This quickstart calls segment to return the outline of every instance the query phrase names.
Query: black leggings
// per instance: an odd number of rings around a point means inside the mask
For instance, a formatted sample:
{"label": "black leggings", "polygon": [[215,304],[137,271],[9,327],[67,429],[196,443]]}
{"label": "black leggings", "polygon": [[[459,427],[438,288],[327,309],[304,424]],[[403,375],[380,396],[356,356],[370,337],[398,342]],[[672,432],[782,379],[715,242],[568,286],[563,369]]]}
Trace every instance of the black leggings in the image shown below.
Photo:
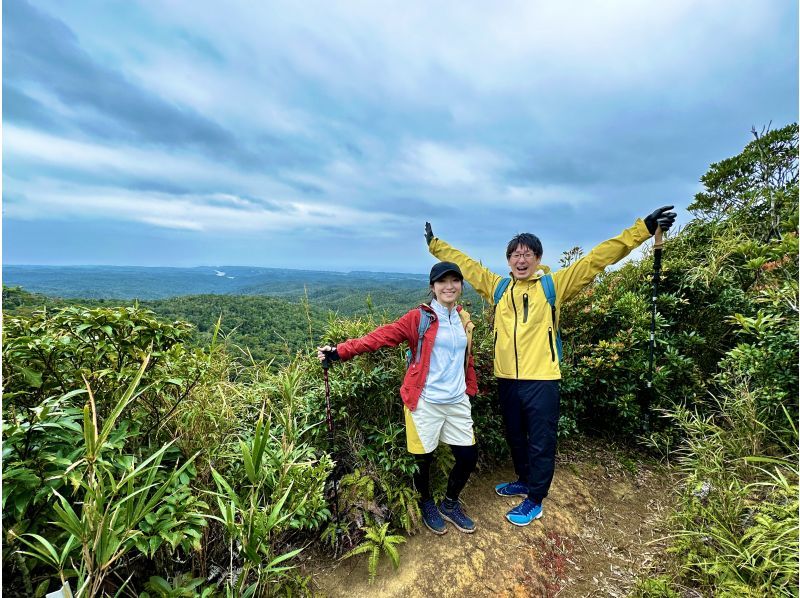
{"label": "black leggings", "polygon": [[[450,445],[451,449],[455,458],[455,463],[449,475],[446,494],[446,498],[455,501],[465,486],[470,475],[474,470],[477,463],[477,449],[476,445],[464,446]],[[429,476],[430,478],[430,467],[433,460],[433,452],[415,455],[418,471],[413,475],[414,486],[420,494],[423,502],[431,498]]]}

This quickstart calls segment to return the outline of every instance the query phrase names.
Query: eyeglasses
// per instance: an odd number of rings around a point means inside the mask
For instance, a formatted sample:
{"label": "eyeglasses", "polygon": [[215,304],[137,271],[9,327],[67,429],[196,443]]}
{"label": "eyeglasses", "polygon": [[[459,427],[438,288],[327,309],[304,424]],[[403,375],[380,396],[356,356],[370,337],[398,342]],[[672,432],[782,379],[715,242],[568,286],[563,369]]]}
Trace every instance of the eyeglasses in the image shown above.
{"label": "eyeglasses", "polygon": [[515,259],[523,258],[527,260],[533,259],[534,255],[532,252],[526,252],[524,253],[512,253],[510,256],[511,259]]}

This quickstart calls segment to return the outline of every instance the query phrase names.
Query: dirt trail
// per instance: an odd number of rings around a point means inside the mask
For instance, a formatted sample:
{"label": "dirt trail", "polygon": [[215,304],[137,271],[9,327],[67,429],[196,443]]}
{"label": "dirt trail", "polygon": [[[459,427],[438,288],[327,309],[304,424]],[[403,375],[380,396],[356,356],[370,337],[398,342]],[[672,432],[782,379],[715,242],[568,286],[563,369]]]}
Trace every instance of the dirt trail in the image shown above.
{"label": "dirt trail", "polygon": [[316,588],[324,597],[468,597],[477,596],[536,597],[626,596],[638,571],[649,563],[659,548],[646,544],[660,535],[658,528],[666,513],[671,496],[669,472],[626,460],[628,468],[622,466],[613,452],[594,448],[578,457],[563,453],[559,458],[550,495],[545,502],[544,517],[522,529],[505,522],[504,515],[518,500],[498,497],[492,489],[497,482],[511,479],[513,471],[508,467],[482,473],[473,477],[462,496],[466,510],[476,522],[477,531],[469,536],[450,526],[445,536],[435,536],[424,529],[402,545],[400,568],[395,572],[387,559],[379,565],[377,580],[369,586],[365,558],[358,557],[342,562],[314,567],[313,577]]}

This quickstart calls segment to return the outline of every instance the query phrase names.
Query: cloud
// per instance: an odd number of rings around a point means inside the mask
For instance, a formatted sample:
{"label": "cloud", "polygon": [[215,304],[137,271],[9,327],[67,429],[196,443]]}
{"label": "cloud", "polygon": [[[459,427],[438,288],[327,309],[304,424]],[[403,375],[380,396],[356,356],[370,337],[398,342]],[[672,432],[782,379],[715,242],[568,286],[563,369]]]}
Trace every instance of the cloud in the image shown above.
{"label": "cloud", "polygon": [[391,227],[400,217],[392,214],[392,210],[375,210],[373,204],[362,209],[323,199],[319,201],[321,179],[303,179],[289,172],[286,182],[269,175],[256,172],[244,173],[228,164],[221,164],[193,155],[185,156],[133,146],[106,145],[76,141],[10,125],[5,130],[5,141],[14,147],[6,175],[6,189],[12,189],[17,201],[6,211],[9,217],[31,219],[45,215],[64,219],[77,218],[128,220],[149,223],[156,227],[200,231],[270,231],[320,227],[350,230],[356,227]]}
{"label": "cloud", "polygon": [[64,172],[72,172],[72,177],[101,184],[115,184],[121,187],[176,189],[233,190],[241,193],[283,197],[293,197],[298,194],[294,188],[272,175],[254,170],[242,170],[228,163],[213,160],[208,157],[128,144],[112,144],[74,140],[8,124],[4,132],[4,142],[13,149],[5,159],[12,165],[18,179],[30,171],[35,178],[46,178],[51,170],[55,170],[55,176],[64,176]]}
{"label": "cloud", "polygon": [[[107,137],[153,143],[186,144],[210,150],[215,148],[235,146],[233,136],[213,121],[189,109],[172,105],[129,81],[117,70],[101,65],[82,49],[74,33],[61,22],[37,9],[24,0],[3,4],[4,31],[3,44],[4,76],[16,83],[18,92],[26,87],[41,88],[52,103],[60,105],[74,114],[73,124],[82,131]],[[8,115],[12,120],[20,115],[13,108]]]}
{"label": "cloud", "polygon": [[[400,239],[429,217],[484,243],[505,242],[506,231],[532,221],[539,229],[562,231],[567,241],[589,247],[592,237],[618,233],[616,223],[641,213],[643,197],[689,198],[708,163],[738,153],[751,125],[797,119],[797,4],[677,0],[671,3],[510,1],[491,9],[480,3],[448,1],[435,5],[394,1],[379,4],[313,1],[294,4],[190,1],[96,4],[20,0],[4,3],[4,196],[14,218],[57,218],[67,230],[86,230],[88,221],[136,224],[131,230],[186,231],[175,238],[199,239],[213,231],[229,241],[231,263],[250,257],[235,240],[237,231],[273,231],[294,240],[329,235],[385,259],[404,259],[380,253],[381,239]],[[603,207],[602,231],[589,208]]]}
{"label": "cloud", "polygon": [[405,179],[416,180],[429,185],[448,187],[452,186],[471,185],[491,179],[504,163],[504,159],[487,149],[478,147],[464,148],[456,148],[428,141],[424,141],[412,145],[406,149],[398,167],[398,174]]}
{"label": "cloud", "polygon": [[41,183],[32,187],[24,202],[15,202],[6,206],[6,216],[18,219],[35,219],[46,213],[51,219],[55,214],[64,219],[77,218],[141,222],[162,228],[209,232],[248,233],[257,231],[271,232],[295,229],[333,228],[352,231],[366,227],[383,229],[397,223],[397,216],[377,211],[364,212],[345,207],[311,204],[299,201],[273,201],[265,203],[227,194],[177,196],[161,193],[128,191],[115,188],[87,187]]}
{"label": "cloud", "polygon": [[[480,3],[450,1],[437,4],[435,11],[425,3],[393,2],[372,4],[313,1],[281,7],[278,15],[274,4],[237,1],[213,5],[188,1],[157,5],[160,17],[181,26],[188,22],[207,39],[214,39],[223,18],[232,37],[219,41],[217,48],[232,62],[247,55],[259,65],[254,74],[294,74],[292,80],[312,81],[330,93],[355,99],[397,98],[400,103],[437,104],[462,99],[467,106],[476,97],[529,93],[533,102],[542,98],[557,99],[565,86],[574,91],[581,86],[591,88],[591,94],[636,90],[671,79],[696,81],[721,64],[738,64],[731,47],[756,41],[790,9],[769,8],[754,0],[739,2],[734,9],[723,0],[713,0],[701,4],[688,0],[657,4],[623,0],[613,6],[588,0],[568,3],[511,1],[492,11]],[[225,19],[230,14],[248,15],[242,19]]]}
{"label": "cloud", "polygon": [[4,80],[2,89],[4,104],[3,118],[8,120],[51,130],[60,130],[62,125],[57,117],[45,105],[30,94],[24,92],[14,85]]}

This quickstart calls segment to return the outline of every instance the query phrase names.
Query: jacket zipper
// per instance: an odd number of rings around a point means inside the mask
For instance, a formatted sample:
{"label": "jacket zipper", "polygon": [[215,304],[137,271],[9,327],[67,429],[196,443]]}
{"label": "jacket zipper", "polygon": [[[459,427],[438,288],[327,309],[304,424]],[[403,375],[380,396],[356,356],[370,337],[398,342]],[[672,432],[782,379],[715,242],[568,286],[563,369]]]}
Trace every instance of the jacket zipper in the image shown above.
{"label": "jacket zipper", "polygon": [[515,279],[511,287],[511,292],[510,292],[513,311],[514,311],[514,347],[516,378],[519,379],[519,365],[518,361],[517,338],[517,333],[518,317],[513,293],[516,282]]}
{"label": "jacket zipper", "polygon": [[[456,334],[454,331],[454,327],[452,321],[452,313],[448,313],[448,326],[451,332],[452,348],[451,353],[454,357],[456,353],[456,340],[455,338]],[[459,319],[459,325],[460,323],[460,317]]]}
{"label": "jacket zipper", "polygon": [[467,342],[465,350],[464,366],[465,370],[465,377],[468,368],[468,364],[470,352],[470,335],[467,329],[472,320],[468,320],[467,322],[460,322],[463,326]]}
{"label": "jacket zipper", "polygon": [[549,345],[551,354],[551,361],[555,362],[555,354],[553,344],[553,331],[552,327],[549,327],[548,330]]}
{"label": "jacket zipper", "polygon": [[523,295],[523,323],[526,323],[528,318],[528,294],[526,293],[524,294]]}

